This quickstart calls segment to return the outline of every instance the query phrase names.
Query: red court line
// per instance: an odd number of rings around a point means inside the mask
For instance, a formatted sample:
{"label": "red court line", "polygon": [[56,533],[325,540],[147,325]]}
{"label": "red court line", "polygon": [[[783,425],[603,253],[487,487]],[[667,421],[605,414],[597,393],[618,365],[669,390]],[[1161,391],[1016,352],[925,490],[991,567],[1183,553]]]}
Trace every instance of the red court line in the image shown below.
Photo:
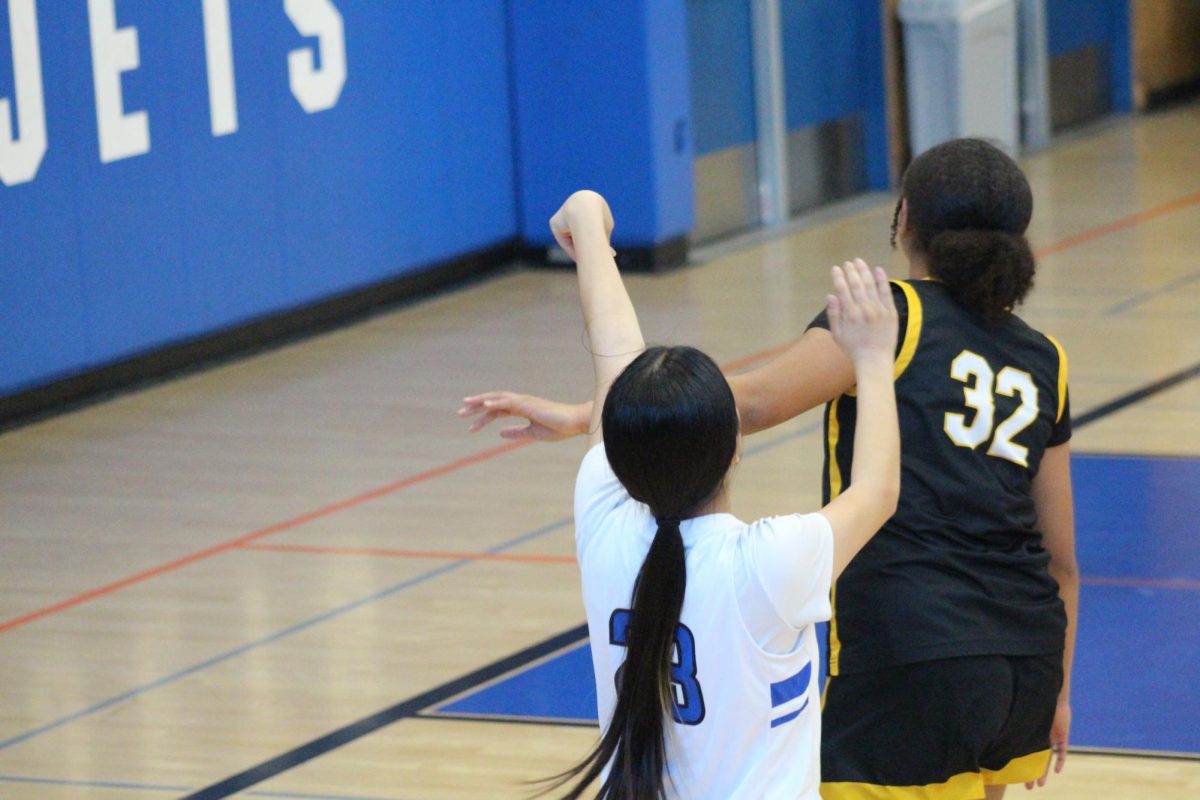
{"label": "red court line", "polygon": [[1038,250],[1035,254],[1039,258],[1058,253],[1071,248],[1094,240],[1115,232],[1127,229],[1156,218],[1190,206],[1200,204],[1200,191],[1131,215],[1099,227],[1093,228]]}
{"label": "red court line", "polygon": [[238,548],[260,539],[304,524],[400,490],[419,484],[528,445],[528,440],[508,443],[479,452],[387,485],[379,487],[349,498],[256,530],[249,533],[80,594],[57,603],[0,623],[0,634],[71,608],[221,553]]}
{"label": "red court line", "polygon": [[1085,585],[1127,587],[1137,588],[1170,589],[1200,591],[1200,581],[1183,579],[1157,579],[1095,576],[1081,578],[1081,583]]}
{"label": "red court line", "polygon": [[[322,517],[487,460],[531,443],[523,440],[491,448],[399,481],[266,527],[91,590],[16,618],[0,623],[0,634],[191,564]],[[1036,251],[1038,257],[1053,254],[1183,208],[1200,203],[1200,191],[1087,231]],[[768,358],[785,350],[789,343],[783,343],[726,364],[723,368],[732,371]]]}
{"label": "red court line", "polygon": [[383,548],[320,546],[292,544],[251,544],[241,545],[239,549],[266,552],[406,558],[420,558],[459,561],[494,561],[549,564],[576,564],[576,558],[572,556],[559,556],[540,554],[527,554],[418,550]]}

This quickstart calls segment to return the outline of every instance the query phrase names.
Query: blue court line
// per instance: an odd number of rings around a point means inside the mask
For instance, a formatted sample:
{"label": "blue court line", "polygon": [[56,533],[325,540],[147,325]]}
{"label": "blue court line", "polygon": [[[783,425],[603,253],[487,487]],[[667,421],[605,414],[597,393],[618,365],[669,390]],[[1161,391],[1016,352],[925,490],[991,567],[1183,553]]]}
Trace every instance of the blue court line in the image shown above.
{"label": "blue court line", "polygon": [[[151,691],[160,688],[261,647],[284,639],[320,624],[472,563],[470,560],[461,560],[436,568],[417,576],[315,616],[277,632],[232,649],[154,681],[134,688],[0,742],[1,751],[68,724],[95,714]],[[489,553],[500,553],[565,527],[573,523],[573,515],[560,519],[485,550]],[[817,430],[824,423],[813,423],[798,430],[777,437],[744,451],[744,457],[751,457]]]}
{"label": "blue court line", "polygon": [[1103,315],[1110,316],[1119,314],[1156,297],[1183,287],[1200,279],[1200,271],[1196,271],[1166,284],[1155,289],[1145,291],[1114,305],[1103,311]]}
{"label": "blue court line", "polygon": [[[232,649],[154,681],[109,698],[86,708],[0,742],[1,751],[67,724],[92,715],[150,691],[164,686],[268,644],[276,642],[320,624],[464,566],[472,562],[468,560],[461,560],[431,570],[315,616],[277,632]],[[489,549],[485,552],[499,553],[532,539],[564,527],[572,522],[573,517],[566,517]]]}
{"label": "blue court line", "polygon": [[[178,794],[192,791],[195,787],[114,781],[60,779],[13,775],[0,775],[0,783],[86,788],[91,789],[107,789]],[[402,798],[359,795],[336,795],[260,790],[250,790],[244,794],[248,797],[273,798],[280,800],[402,800]]]}
{"label": "blue court line", "polygon": [[130,790],[167,793],[176,793],[189,791],[189,787],[173,785],[145,784],[114,781],[84,780],[59,779],[12,775],[0,775],[0,783],[88,788]]}

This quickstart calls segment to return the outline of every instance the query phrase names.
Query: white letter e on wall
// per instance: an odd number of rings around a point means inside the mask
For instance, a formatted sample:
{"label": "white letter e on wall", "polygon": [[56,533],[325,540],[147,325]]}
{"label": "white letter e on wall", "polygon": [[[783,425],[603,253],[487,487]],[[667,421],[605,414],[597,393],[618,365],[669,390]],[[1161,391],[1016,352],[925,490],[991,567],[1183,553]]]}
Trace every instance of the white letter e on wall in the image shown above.
{"label": "white letter e on wall", "polygon": [[93,72],[100,156],[101,162],[105,163],[146,153],[150,148],[149,130],[147,113],[143,111],[126,114],[123,108],[121,73],[137,68],[140,62],[137,31],[134,27],[116,28],[115,0],[88,0],[89,22],[92,50]]}
{"label": "white letter e on wall", "polygon": [[294,96],[305,111],[313,113],[334,107],[339,99],[347,75],[343,18],[329,0],[284,0],[284,10],[300,34],[318,37],[321,67],[317,69],[312,48],[306,47],[290,51],[288,58],[289,83]]}
{"label": "white letter e on wall", "polygon": [[[9,186],[30,181],[35,177],[47,150],[47,140],[37,20],[35,0],[8,0],[8,6],[15,92],[15,109],[9,99],[0,97],[0,181]],[[14,118],[19,114],[20,142],[14,139]]]}

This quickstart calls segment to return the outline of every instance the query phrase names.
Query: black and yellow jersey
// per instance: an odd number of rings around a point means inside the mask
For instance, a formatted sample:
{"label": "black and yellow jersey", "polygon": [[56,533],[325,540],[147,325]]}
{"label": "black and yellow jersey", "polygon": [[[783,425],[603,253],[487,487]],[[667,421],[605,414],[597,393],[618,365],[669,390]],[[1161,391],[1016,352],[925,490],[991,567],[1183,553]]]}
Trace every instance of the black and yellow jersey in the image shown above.
{"label": "black and yellow jersey", "polygon": [[[901,435],[901,491],[897,512],[850,563],[833,588],[833,616],[829,630],[829,670],[835,675],[947,657],[996,654],[1021,656],[1058,653],[1063,648],[1066,618],[1042,543],[1030,486],[1045,450],[1070,439],[1066,356],[1060,346],[1013,315],[993,324],[957,305],[938,281],[925,280],[892,282],[901,324],[894,375]],[[825,503],[840,494],[850,479],[857,402],[852,392],[828,404],[825,417],[826,457],[823,485]],[[824,313],[811,324],[829,327]]]}

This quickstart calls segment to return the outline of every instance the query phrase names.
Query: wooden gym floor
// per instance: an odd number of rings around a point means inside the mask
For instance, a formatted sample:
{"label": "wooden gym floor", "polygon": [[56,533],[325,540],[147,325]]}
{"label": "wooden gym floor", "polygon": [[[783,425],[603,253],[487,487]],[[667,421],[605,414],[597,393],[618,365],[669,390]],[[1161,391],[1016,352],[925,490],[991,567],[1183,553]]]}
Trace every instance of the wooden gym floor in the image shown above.
{"label": "wooden gym floor", "polygon": [[[574,647],[582,619],[569,517],[572,482],[583,444],[519,447],[486,433],[470,436],[454,413],[463,394],[502,386],[579,399],[591,389],[571,273],[522,270],[322,336],[33,425],[0,437],[0,798],[272,797],[413,800],[525,797],[524,781],[562,769],[586,751],[595,731],[526,715],[509,721],[439,718],[435,709]],[[1037,287],[1022,316],[1061,339],[1070,356],[1076,452],[1115,455],[1119,464],[1191,468],[1200,448],[1200,105],[1162,114],[1114,121],[1025,159],[1037,202],[1031,238],[1041,257]],[[1110,675],[1076,698],[1076,744],[1173,752],[1184,757],[1078,754],[1040,795],[1048,800],[1200,796],[1200,747],[1193,748],[1195,717],[1176,730],[1172,710],[1197,708],[1200,684],[1182,679],[1196,670],[1200,581],[1192,545],[1180,550],[1151,522],[1103,544],[1107,574],[1089,574],[1089,532],[1080,528],[1085,622],[1112,644]],[[801,331],[822,302],[828,265],[858,255],[900,271],[887,243],[891,198],[872,195],[771,234],[759,233],[697,252],[695,266],[666,275],[628,280],[649,339],[700,345],[727,366],[750,365]],[[735,483],[735,509],[745,518],[817,507],[821,451],[818,415],[811,414],[747,441],[751,451]],[[1147,520],[1200,503],[1200,484],[1183,479],[1172,492],[1139,492]],[[1130,504],[1095,491],[1089,517],[1099,524]],[[1175,660],[1176,680],[1160,691],[1146,652]],[[1126,646],[1101,632],[1120,624],[1146,640]]]}

